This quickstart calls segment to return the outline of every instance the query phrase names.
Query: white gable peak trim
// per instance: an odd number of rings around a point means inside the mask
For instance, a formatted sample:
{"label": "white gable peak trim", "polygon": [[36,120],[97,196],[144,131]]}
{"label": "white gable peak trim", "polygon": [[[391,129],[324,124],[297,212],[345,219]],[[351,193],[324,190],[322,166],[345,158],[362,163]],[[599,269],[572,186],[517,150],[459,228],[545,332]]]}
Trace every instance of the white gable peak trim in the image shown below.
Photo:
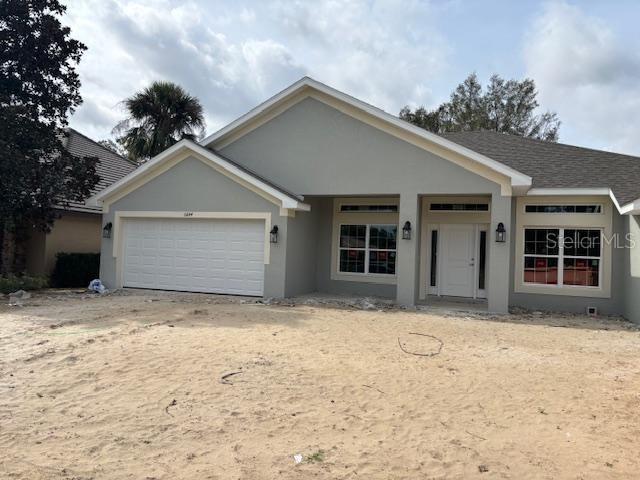
{"label": "white gable peak trim", "polygon": [[108,212],[109,205],[141,186],[186,158],[191,154],[224,175],[267,199],[280,207],[282,211],[293,210],[310,211],[310,206],[302,202],[302,197],[299,198],[285,193],[235,165],[222,157],[190,140],[184,139],[162,152],[137,169],[87,200],[86,204],[90,206],[103,206],[103,211]]}
{"label": "white gable peak trim", "polygon": [[[384,130],[397,136],[397,132],[404,132],[405,137],[409,134],[447,151],[461,156],[476,163],[481,167],[509,180],[509,189],[503,189],[503,193],[511,195],[511,189],[515,195],[524,193],[531,187],[532,179],[528,176],[494,160],[428,131],[404,121],[393,115],[315,80],[308,77],[304,77],[221,129],[201,141],[200,145],[207,146],[215,144],[218,148],[227,145],[230,138],[236,139],[252,130],[251,124],[260,125],[265,118],[269,119],[309,96],[327,103],[331,100],[338,101],[377,120],[377,124],[370,123],[378,129],[382,124],[389,128]],[[345,114],[350,112],[341,109]]]}

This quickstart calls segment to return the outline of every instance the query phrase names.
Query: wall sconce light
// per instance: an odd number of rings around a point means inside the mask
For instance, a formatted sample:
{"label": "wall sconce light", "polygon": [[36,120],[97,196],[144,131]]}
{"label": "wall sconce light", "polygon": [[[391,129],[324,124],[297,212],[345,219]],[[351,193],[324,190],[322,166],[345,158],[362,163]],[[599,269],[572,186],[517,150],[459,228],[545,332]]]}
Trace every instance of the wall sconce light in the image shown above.
{"label": "wall sconce light", "polygon": [[104,225],[102,232],[102,237],[105,238],[111,238],[112,224],[112,222],[108,222],[108,223]]}
{"label": "wall sconce light", "polygon": [[274,243],[274,244],[278,242],[278,226],[276,225],[274,225],[270,232],[270,243]]}
{"label": "wall sconce light", "polygon": [[402,229],[402,239],[406,240],[410,240],[411,238],[411,223],[408,221],[406,221]]}
{"label": "wall sconce light", "polygon": [[503,223],[501,222],[500,222],[497,227],[496,232],[496,242],[500,243],[504,243],[506,240],[506,231]]}

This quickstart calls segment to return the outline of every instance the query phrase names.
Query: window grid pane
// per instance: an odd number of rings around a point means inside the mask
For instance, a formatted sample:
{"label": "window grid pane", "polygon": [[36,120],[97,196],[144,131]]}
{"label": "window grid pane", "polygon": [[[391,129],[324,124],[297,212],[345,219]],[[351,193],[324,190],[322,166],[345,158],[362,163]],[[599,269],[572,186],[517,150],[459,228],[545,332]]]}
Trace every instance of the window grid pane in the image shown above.
{"label": "window grid pane", "polygon": [[550,257],[525,257],[524,262],[524,279],[525,283],[532,283],[550,285],[558,285],[558,259]]}
{"label": "window grid pane", "polygon": [[548,256],[555,256],[559,255],[559,229],[525,229],[525,246],[524,251],[525,255]]}
{"label": "window grid pane", "polygon": [[601,235],[599,230],[575,229],[565,229],[563,239],[564,255],[570,257],[594,257],[599,258],[601,249]]}
{"label": "window grid pane", "polygon": [[396,251],[389,251],[371,250],[369,254],[369,273],[384,274],[395,274],[396,258]]}
{"label": "window grid pane", "polygon": [[596,259],[576,258],[565,258],[563,262],[563,283],[566,285],[595,287],[599,286],[599,267],[600,261]]}
{"label": "window grid pane", "polygon": [[340,233],[340,248],[348,248],[355,249],[353,248],[364,249],[366,246],[366,233],[367,225],[342,225]]}
{"label": "window grid pane", "polygon": [[365,273],[365,250],[355,250],[341,249],[340,252],[340,271],[350,273]]}
{"label": "window grid pane", "polygon": [[393,225],[371,225],[369,233],[369,246],[371,249],[390,250],[396,250],[397,226]]}

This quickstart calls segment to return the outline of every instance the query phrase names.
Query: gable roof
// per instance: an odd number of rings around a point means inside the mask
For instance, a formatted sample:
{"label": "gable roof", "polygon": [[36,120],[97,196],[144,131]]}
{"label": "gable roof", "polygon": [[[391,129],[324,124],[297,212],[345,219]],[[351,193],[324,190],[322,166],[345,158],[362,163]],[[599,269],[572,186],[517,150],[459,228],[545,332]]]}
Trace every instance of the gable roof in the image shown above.
{"label": "gable roof", "polygon": [[[99,158],[96,167],[96,172],[100,178],[98,182],[91,191],[91,195],[93,195],[114,183],[131,172],[136,169],[136,164],[101,145],[74,129],[70,128],[66,131],[67,135],[63,140],[66,149],[73,155],[80,158],[87,157],[94,157]],[[80,202],[69,202],[68,210],[84,212],[91,212],[100,213],[100,207],[90,206]]]}
{"label": "gable roof", "polygon": [[611,189],[618,203],[624,205],[640,198],[640,158],[632,156],[585,148],[489,131],[469,131],[440,134],[442,137],[490,157],[530,176],[533,180],[532,188],[607,188]]}
{"label": "gable roof", "polygon": [[403,133],[412,135],[453,153],[463,157],[510,180],[511,186],[514,190],[526,190],[530,187],[532,180],[529,176],[505,164],[416,126],[402,120],[380,109],[308,77],[304,77],[221,129],[200,141],[200,145],[210,148],[214,148],[232,135],[246,130],[251,123],[269,115],[286,105],[290,101],[295,100],[299,101],[318,92],[354,108]]}
{"label": "gable roof", "polygon": [[87,204],[93,207],[99,207],[104,204],[108,207],[109,202],[126,195],[131,187],[136,188],[163,172],[162,167],[183,154],[191,153],[201,160],[233,180],[252,189],[278,205],[283,209],[300,210],[310,210],[309,205],[303,203],[303,197],[289,192],[283,188],[267,180],[248,169],[213,151],[205,148],[190,140],[183,139],[154,157],[134,171],[88,199]]}

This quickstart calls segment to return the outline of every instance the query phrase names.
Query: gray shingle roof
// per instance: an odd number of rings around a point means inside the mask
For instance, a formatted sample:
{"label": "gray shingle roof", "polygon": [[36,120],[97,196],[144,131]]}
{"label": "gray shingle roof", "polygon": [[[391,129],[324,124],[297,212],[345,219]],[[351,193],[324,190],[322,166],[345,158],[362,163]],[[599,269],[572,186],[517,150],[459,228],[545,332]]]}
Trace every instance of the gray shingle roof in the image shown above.
{"label": "gray shingle roof", "polygon": [[504,164],[531,177],[535,188],[610,188],[621,206],[640,198],[640,157],[626,155],[556,143],[489,131],[441,133],[444,138]]}
{"label": "gray shingle roof", "polygon": [[[100,191],[109,186],[135,169],[136,165],[131,161],[113,152],[77,131],[73,129],[67,129],[68,136],[65,140],[65,147],[69,152],[78,157],[98,157],[98,162],[96,166],[96,171],[100,178],[99,182],[92,191],[90,196]],[[101,211],[101,207],[91,207],[81,203],[71,202],[69,209],[74,211],[97,212]]]}
{"label": "gray shingle roof", "polygon": [[239,163],[228,157],[222,154],[216,150],[210,149],[214,154],[255,178],[279,191],[280,192],[296,200],[300,201],[304,201],[304,196],[295,193],[290,191],[278,184],[258,174],[252,170]]}

